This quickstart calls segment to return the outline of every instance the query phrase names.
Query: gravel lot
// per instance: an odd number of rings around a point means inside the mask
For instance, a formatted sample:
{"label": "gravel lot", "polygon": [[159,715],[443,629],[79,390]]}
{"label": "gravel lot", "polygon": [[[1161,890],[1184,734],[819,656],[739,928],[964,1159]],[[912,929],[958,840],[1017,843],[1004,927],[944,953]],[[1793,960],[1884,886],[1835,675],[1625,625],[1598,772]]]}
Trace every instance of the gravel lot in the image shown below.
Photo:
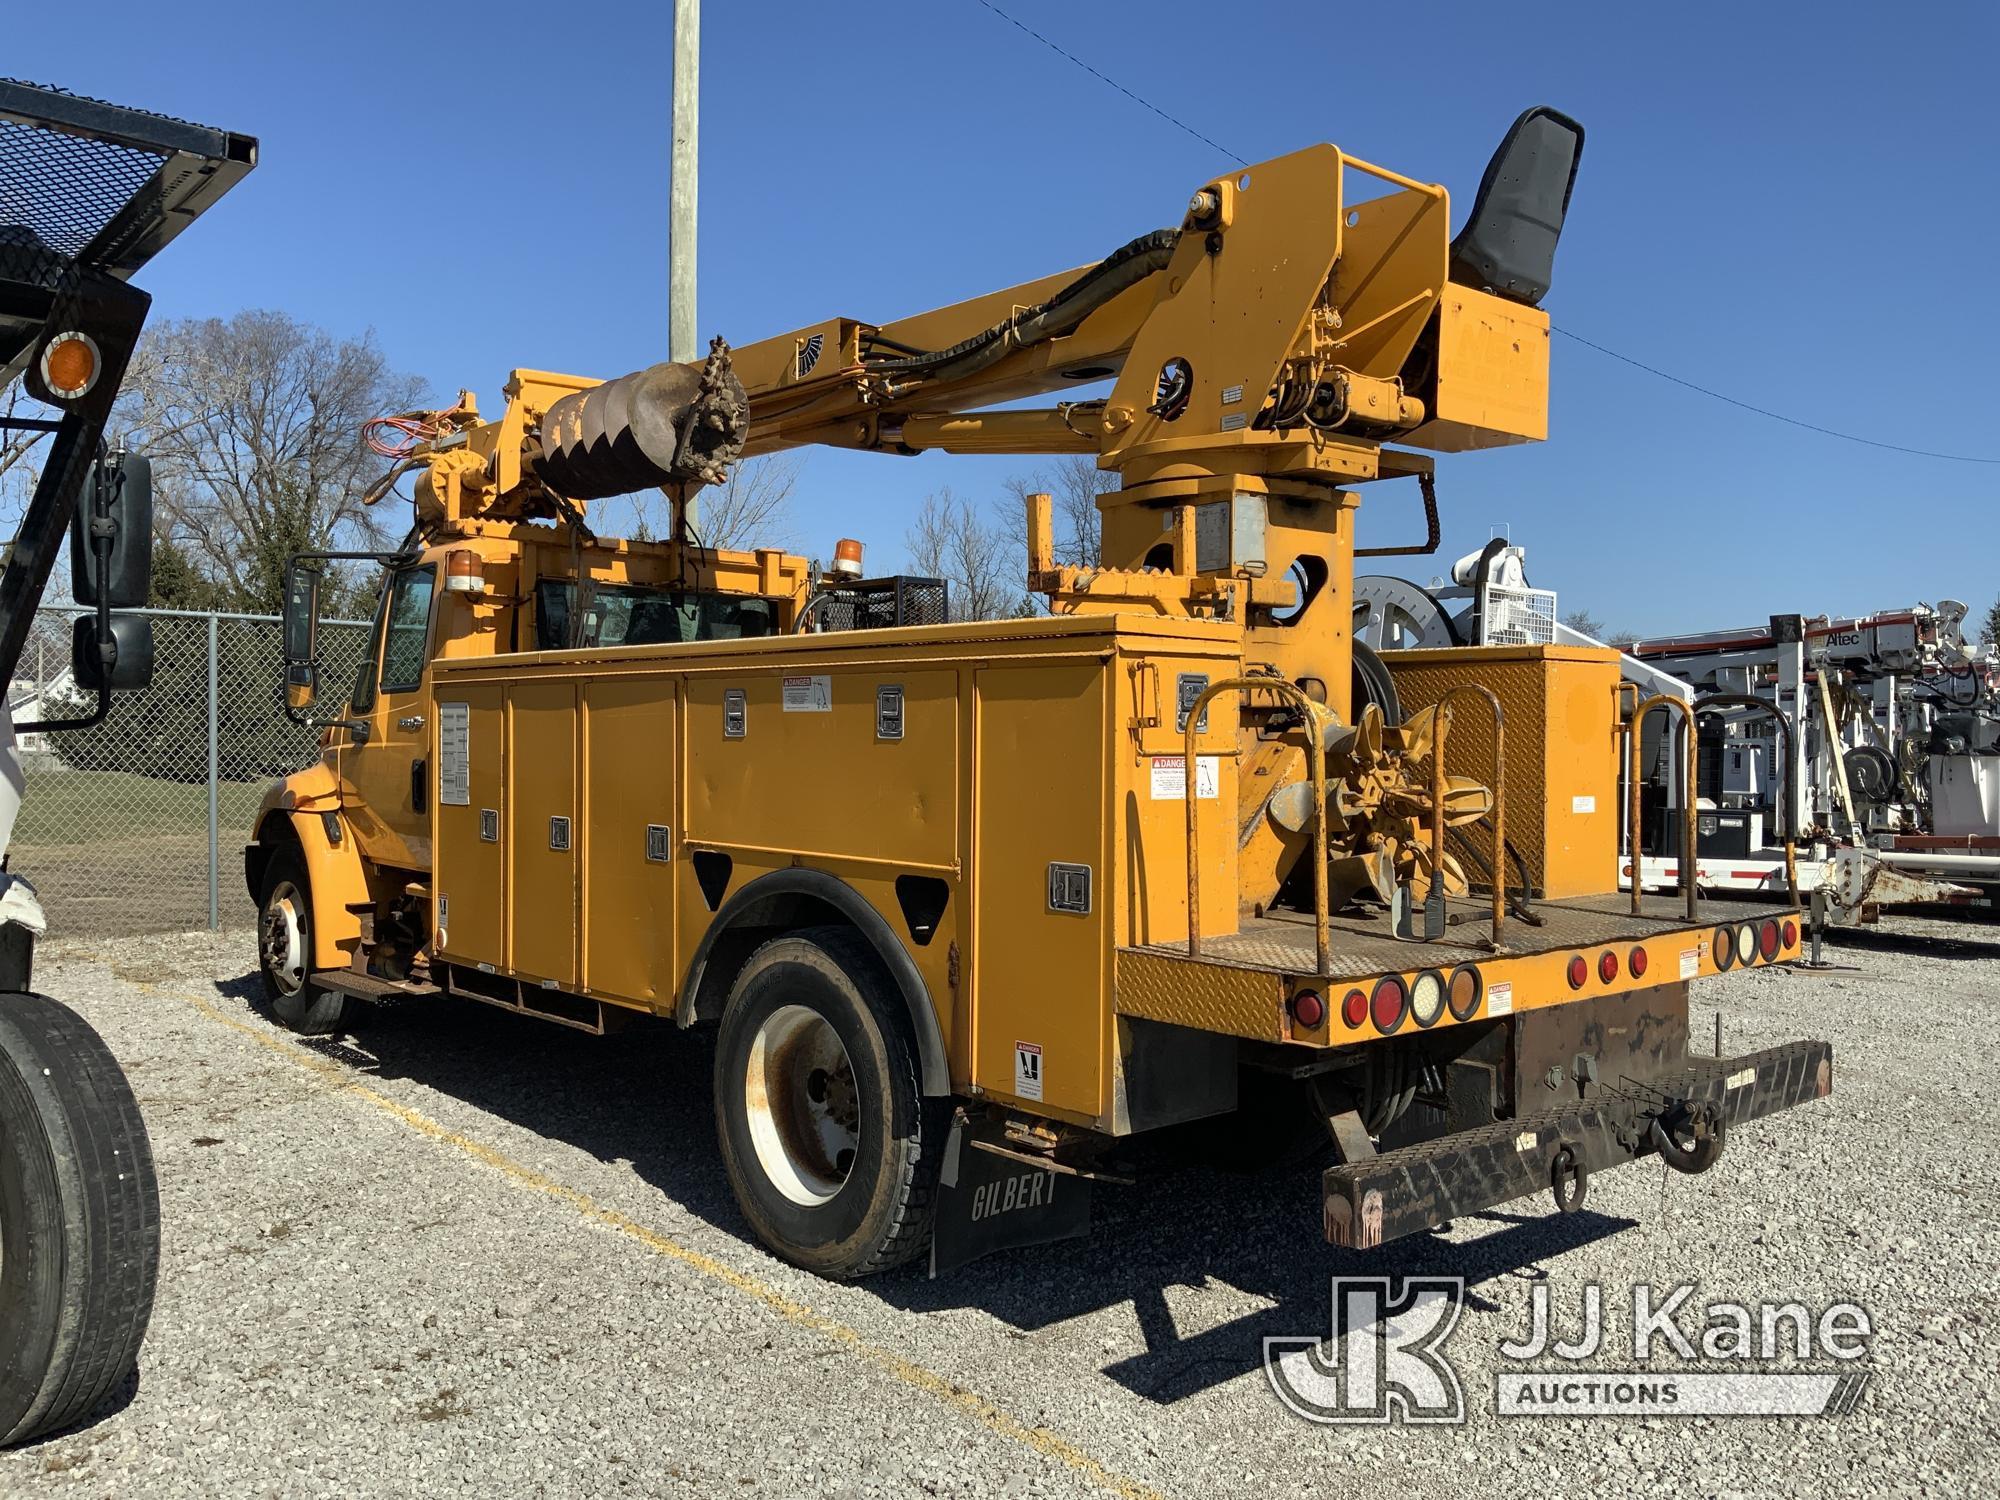
{"label": "gravel lot", "polygon": [[[777,1264],[746,1239],[712,1149],[704,1044],[666,1029],[597,1040],[467,1004],[380,1014],[345,1047],[303,1048],[253,1009],[241,935],[46,945],[37,982],[96,1023],[131,1070],[158,1153],[166,1224],[160,1299],[136,1389],[96,1425],[0,1457],[0,1494],[37,1495],[1171,1494],[1993,1494],[2000,1243],[1989,1169],[2000,1147],[2000,930],[1909,919],[1833,956],[1832,974],[1751,971],[1697,988],[1697,1038],[1721,1004],[1731,1052],[1817,1034],[1837,1049],[1833,1098],[1737,1133],[1717,1170],[1690,1180],[1650,1163],[1593,1180],[1587,1211],[1560,1220],[1536,1200],[1365,1259],[1323,1244],[1310,1174],[1248,1180],[1193,1168],[1100,1195],[1089,1240],[991,1259],[934,1283],[915,1271],[845,1288]],[[1588,1281],[1616,1305],[1642,1280],[1663,1290],[1692,1279],[1702,1299],[1861,1301],[1876,1317],[1868,1397],[1851,1416],[1804,1420],[1504,1419],[1492,1415],[1498,1344],[1526,1331],[1531,1286],[1547,1280],[1569,1325]],[[1472,1285],[1452,1346],[1472,1410],[1469,1428],[1318,1428],[1283,1411],[1260,1371],[1262,1338],[1327,1330],[1329,1276],[1343,1272],[1464,1274]],[[1599,1367],[1630,1363],[1617,1332]]]}

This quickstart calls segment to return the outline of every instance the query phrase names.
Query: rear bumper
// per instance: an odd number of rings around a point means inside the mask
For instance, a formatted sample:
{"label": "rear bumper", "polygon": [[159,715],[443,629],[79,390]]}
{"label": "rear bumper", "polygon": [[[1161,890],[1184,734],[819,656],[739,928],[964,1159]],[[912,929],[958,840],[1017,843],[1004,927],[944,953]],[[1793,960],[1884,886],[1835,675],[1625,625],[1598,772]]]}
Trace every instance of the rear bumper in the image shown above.
{"label": "rear bumper", "polygon": [[1652,1122],[1704,1104],[1718,1110],[1724,1125],[1721,1160],[1728,1159],[1730,1130],[1746,1122],[1825,1096],[1831,1089],[1832,1045],[1822,1041],[1800,1041],[1740,1057],[1691,1059],[1683,1070],[1640,1085],[1603,1089],[1595,1098],[1529,1116],[1502,1121],[1328,1169],[1323,1178],[1324,1225],[1329,1242],[1353,1248],[1370,1248],[1458,1217],[1550,1189],[1559,1170],[1580,1169],[1585,1177],[1653,1153]]}

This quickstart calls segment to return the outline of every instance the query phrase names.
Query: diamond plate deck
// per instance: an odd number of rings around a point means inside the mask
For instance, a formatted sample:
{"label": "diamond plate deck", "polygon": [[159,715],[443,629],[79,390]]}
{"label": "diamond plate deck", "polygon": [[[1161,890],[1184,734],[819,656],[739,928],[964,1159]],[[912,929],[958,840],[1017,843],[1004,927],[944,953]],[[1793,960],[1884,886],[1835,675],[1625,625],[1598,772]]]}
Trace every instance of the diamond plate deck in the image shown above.
{"label": "diamond plate deck", "polygon": [[[1506,954],[1525,955],[1643,939],[1669,931],[1797,914],[1786,904],[1702,901],[1692,923],[1685,916],[1684,898],[1677,895],[1644,897],[1641,917],[1631,915],[1629,894],[1618,893],[1535,904],[1532,909],[1545,923],[1538,928],[1510,917],[1503,933]],[[1374,921],[1335,918],[1330,953],[1331,977],[1340,980],[1492,959],[1490,905],[1484,898],[1460,898],[1449,903],[1453,927],[1435,943],[1405,942],[1392,936],[1386,914]],[[1151,944],[1120,950],[1209,967],[1308,977],[1316,972],[1312,918],[1287,915],[1244,920],[1240,933],[1204,938],[1200,957],[1191,959],[1184,944]]]}

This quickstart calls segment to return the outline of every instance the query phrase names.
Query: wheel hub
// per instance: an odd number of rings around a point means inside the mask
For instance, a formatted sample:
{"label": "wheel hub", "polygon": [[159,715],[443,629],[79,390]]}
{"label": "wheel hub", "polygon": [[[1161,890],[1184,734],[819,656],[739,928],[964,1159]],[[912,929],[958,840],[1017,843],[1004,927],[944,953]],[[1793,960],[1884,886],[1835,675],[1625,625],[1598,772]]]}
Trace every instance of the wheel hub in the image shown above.
{"label": "wheel hub", "polygon": [[302,898],[296,887],[287,881],[278,883],[267,899],[260,928],[260,957],[267,974],[287,994],[295,992],[305,981],[305,959],[301,913]]}
{"label": "wheel hub", "polygon": [[752,1143],[762,1170],[774,1186],[790,1200],[810,1208],[827,1202],[839,1192],[851,1173],[859,1144],[860,1108],[852,1064],[836,1032],[823,1016],[804,1005],[781,1005],[760,1024],[751,1041],[744,1079],[746,1111]]}

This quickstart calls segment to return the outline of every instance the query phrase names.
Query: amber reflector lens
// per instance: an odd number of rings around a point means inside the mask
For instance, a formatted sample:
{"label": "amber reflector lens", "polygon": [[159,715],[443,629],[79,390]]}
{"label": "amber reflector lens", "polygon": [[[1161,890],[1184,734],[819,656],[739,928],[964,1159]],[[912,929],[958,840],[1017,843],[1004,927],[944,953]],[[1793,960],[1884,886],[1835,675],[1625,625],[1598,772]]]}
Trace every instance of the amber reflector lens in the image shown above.
{"label": "amber reflector lens", "polygon": [[1309,1028],[1318,1027],[1325,1019],[1325,1006],[1320,996],[1314,991],[1307,990],[1296,993],[1291,1002],[1293,1015],[1299,1025]]}
{"label": "amber reflector lens", "polygon": [[1371,1002],[1371,1014],[1377,1029],[1386,1034],[1395,1031],[1403,1021],[1408,1007],[1408,993],[1399,977],[1389,976],[1379,981],[1374,990]]}
{"label": "amber reflector lens", "polygon": [[1462,967],[1453,972],[1449,982],[1449,1009],[1456,1020],[1465,1021],[1471,1018],[1476,1011],[1480,1000],[1481,982],[1477,969],[1469,967]]}
{"label": "amber reflector lens", "polygon": [[1588,980],[1588,966],[1586,961],[1580,954],[1572,957],[1568,964],[1567,975],[1570,988],[1581,989]]}
{"label": "amber reflector lens", "polygon": [[1343,1001],[1342,1013],[1345,1024],[1351,1028],[1359,1028],[1366,1021],[1369,1011],[1369,999],[1366,993],[1358,989],[1353,989],[1348,992]]}
{"label": "amber reflector lens", "polygon": [[1728,927],[1721,927],[1715,931],[1712,948],[1714,963],[1718,969],[1727,969],[1733,964],[1735,953],[1734,935]]}
{"label": "amber reflector lens", "polygon": [[1627,966],[1630,973],[1634,978],[1644,977],[1648,967],[1648,957],[1645,948],[1635,948],[1630,951],[1627,961]]}
{"label": "amber reflector lens", "polygon": [[72,399],[86,393],[95,382],[98,370],[98,357],[94,344],[84,335],[72,333],[59,335],[46,346],[41,361],[41,371],[45,382],[53,393],[66,399]]}

